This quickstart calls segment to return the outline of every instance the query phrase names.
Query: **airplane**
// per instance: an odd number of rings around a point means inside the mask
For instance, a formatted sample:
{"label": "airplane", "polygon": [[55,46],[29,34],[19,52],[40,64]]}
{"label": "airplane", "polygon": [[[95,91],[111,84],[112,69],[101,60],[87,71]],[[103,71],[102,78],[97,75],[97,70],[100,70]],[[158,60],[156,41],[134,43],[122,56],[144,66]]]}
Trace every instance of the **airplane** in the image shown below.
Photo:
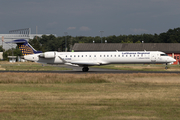
{"label": "airplane", "polygon": [[89,71],[89,66],[96,66],[112,64],[166,64],[165,70],[166,68],[167,70],[167,65],[168,63],[172,63],[176,61],[175,59],[160,51],[145,51],[147,50],[141,51],[117,51],[119,50],[113,51],[91,52],[64,52],[50,51],[42,53],[41,51],[37,51],[24,39],[17,39],[19,40],[14,40],[10,42],[5,42],[8,43],[12,43],[17,44],[23,55],[25,60],[32,61],[39,63],[54,64],[62,64],[74,66],[78,67],[82,67],[82,71],[85,72]]}

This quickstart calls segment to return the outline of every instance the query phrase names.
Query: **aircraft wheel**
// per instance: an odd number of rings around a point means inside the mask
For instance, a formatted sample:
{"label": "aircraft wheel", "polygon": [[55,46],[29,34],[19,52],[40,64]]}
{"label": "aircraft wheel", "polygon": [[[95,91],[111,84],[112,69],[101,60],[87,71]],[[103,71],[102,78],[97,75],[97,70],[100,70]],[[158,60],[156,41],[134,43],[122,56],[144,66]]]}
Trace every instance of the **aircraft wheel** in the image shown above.
{"label": "aircraft wheel", "polygon": [[82,70],[84,72],[86,72],[90,69],[87,67],[83,67]]}
{"label": "aircraft wheel", "polygon": [[167,65],[165,68],[166,69],[168,69]]}
{"label": "aircraft wheel", "polygon": [[165,69],[167,70],[168,69],[167,64],[166,62],[166,66]]}

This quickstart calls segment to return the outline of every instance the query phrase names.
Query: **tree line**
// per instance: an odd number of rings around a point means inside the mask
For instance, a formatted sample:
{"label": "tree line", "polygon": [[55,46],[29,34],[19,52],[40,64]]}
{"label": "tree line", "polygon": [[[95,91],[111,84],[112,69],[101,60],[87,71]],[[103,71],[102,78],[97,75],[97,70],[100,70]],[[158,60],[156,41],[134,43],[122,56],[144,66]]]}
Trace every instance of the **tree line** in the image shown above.
{"label": "tree line", "polygon": [[[34,38],[29,40],[29,42],[36,50],[44,52],[47,51],[65,51],[65,47],[67,46],[67,50],[70,51],[75,43],[93,43],[93,41],[96,43],[101,43],[101,38],[103,42],[104,43],[106,39],[107,43],[141,43],[143,40],[145,44],[146,43],[180,43],[180,27],[177,28],[171,29],[170,29],[166,32],[165,32],[158,34],[151,34],[129,35],[122,35],[116,36],[114,35],[100,38],[102,37],[98,36],[94,37],[88,36],[90,37],[84,36],[78,36],[74,37],[69,35],[65,36],[59,36],[57,37],[53,35],[49,35],[49,36],[44,35],[40,37],[34,37]],[[1,50],[2,45],[0,48],[0,51],[4,51],[4,57],[7,58],[7,56],[11,54],[12,52],[12,49],[5,51],[2,48]],[[18,56],[22,55],[20,51],[17,48],[13,50],[14,51],[13,55]]]}

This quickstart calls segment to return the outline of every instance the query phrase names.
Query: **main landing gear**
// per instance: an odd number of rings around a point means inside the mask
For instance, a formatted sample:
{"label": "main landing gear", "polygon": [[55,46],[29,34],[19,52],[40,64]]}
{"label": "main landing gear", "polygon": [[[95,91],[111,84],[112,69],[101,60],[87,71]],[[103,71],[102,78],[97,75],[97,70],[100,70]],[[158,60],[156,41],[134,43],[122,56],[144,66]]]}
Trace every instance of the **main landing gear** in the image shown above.
{"label": "main landing gear", "polygon": [[89,68],[86,66],[87,67],[83,67],[82,70],[84,72],[88,72]]}

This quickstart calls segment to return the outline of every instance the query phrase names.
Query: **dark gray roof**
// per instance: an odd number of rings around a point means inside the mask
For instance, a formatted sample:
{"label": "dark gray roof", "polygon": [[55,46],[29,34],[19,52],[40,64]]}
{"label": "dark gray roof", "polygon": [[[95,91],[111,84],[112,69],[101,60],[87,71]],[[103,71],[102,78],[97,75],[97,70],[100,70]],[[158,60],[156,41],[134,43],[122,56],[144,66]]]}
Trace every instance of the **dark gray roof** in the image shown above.
{"label": "dark gray roof", "polygon": [[162,51],[168,53],[180,53],[180,43],[75,43],[73,47],[73,50],[78,52],[79,51],[114,51],[116,50],[121,51],[140,51],[144,50],[149,51]]}

